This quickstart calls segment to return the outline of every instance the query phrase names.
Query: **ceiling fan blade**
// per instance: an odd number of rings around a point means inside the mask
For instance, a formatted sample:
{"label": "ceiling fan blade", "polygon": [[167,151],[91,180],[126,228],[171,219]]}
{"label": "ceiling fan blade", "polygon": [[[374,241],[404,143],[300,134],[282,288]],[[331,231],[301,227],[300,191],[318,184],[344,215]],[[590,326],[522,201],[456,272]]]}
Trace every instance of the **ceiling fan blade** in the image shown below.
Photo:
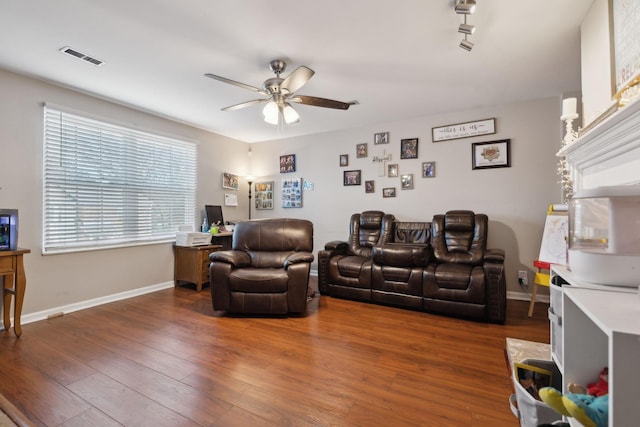
{"label": "ceiling fan blade", "polygon": [[314,71],[309,68],[305,66],[300,66],[291,73],[284,79],[280,85],[281,91],[283,88],[285,92],[290,94],[294,93],[302,87],[315,73]]}
{"label": "ceiling fan blade", "polygon": [[236,104],[228,107],[222,108],[222,111],[232,111],[248,107],[262,103],[268,102],[271,99],[258,99],[254,100],[248,101],[242,103]]}
{"label": "ceiling fan blade", "polygon": [[215,75],[210,73],[206,73],[205,76],[219,81],[240,87],[246,89],[263,94],[266,96],[270,96],[267,92],[262,89],[246,84],[239,82],[223,77]]}
{"label": "ceiling fan blade", "polygon": [[288,101],[294,102],[307,105],[329,108],[347,110],[352,105],[358,104],[357,101],[348,102],[348,103],[343,102],[329,99],[310,96],[301,95],[297,95],[288,99]]}

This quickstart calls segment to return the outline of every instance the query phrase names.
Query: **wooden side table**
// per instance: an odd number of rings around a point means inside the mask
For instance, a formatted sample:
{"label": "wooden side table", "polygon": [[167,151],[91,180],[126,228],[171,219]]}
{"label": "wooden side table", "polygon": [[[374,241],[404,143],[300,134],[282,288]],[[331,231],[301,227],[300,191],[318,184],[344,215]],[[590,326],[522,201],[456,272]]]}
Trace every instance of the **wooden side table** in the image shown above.
{"label": "wooden side table", "polygon": [[175,255],[174,258],[174,278],[175,286],[178,286],[180,281],[183,281],[195,284],[197,291],[201,291],[203,285],[209,283],[209,254],[222,249],[222,245],[203,245],[201,246],[174,246]]}
{"label": "wooden side table", "polygon": [[3,300],[4,326],[5,330],[11,329],[10,310],[12,296],[15,296],[14,309],[14,332],[18,337],[22,334],[21,321],[21,314],[26,286],[26,280],[23,262],[23,255],[32,252],[28,249],[23,249],[19,248],[14,251],[0,251],[0,273],[3,277]]}

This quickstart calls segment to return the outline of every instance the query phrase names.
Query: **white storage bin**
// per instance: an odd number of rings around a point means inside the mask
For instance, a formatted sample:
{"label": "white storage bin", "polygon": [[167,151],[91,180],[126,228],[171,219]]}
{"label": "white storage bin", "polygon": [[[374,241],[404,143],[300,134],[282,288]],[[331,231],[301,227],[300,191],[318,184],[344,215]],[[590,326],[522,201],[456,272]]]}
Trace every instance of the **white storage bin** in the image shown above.
{"label": "white storage bin", "polygon": [[[562,420],[562,416],[552,409],[545,403],[536,399],[524,389],[518,380],[516,370],[511,366],[513,373],[513,382],[516,393],[510,396],[510,404],[512,412],[520,421],[521,427],[536,427],[540,424],[551,423]],[[531,365],[548,370],[552,372],[552,386],[561,391],[562,386],[562,377],[557,367],[554,362],[548,361],[529,359],[525,359],[522,363]]]}

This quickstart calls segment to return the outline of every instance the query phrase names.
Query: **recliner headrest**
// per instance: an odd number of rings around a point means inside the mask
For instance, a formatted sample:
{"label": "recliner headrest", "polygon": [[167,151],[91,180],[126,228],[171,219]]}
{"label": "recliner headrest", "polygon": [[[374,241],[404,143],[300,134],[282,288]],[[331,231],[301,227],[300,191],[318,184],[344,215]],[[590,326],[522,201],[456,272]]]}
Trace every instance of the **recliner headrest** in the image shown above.
{"label": "recliner headrest", "polygon": [[359,225],[360,223],[360,228],[365,229],[378,229],[381,227],[382,219],[385,213],[381,211],[364,211],[360,216]]}
{"label": "recliner headrest", "polygon": [[466,231],[473,230],[475,226],[475,214],[473,211],[463,210],[454,210],[446,212],[445,216],[444,221],[445,230],[450,231]]}

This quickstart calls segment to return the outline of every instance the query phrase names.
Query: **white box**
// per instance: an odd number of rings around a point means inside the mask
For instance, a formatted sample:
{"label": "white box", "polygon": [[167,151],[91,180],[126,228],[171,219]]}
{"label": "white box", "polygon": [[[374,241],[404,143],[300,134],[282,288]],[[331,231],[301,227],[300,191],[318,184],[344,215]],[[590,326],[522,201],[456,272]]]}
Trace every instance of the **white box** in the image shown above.
{"label": "white box", "polygon": [[176,232],[176,246],[196,246],[207,245],[211,243],[211,234],[207,233],[197,232]]}

